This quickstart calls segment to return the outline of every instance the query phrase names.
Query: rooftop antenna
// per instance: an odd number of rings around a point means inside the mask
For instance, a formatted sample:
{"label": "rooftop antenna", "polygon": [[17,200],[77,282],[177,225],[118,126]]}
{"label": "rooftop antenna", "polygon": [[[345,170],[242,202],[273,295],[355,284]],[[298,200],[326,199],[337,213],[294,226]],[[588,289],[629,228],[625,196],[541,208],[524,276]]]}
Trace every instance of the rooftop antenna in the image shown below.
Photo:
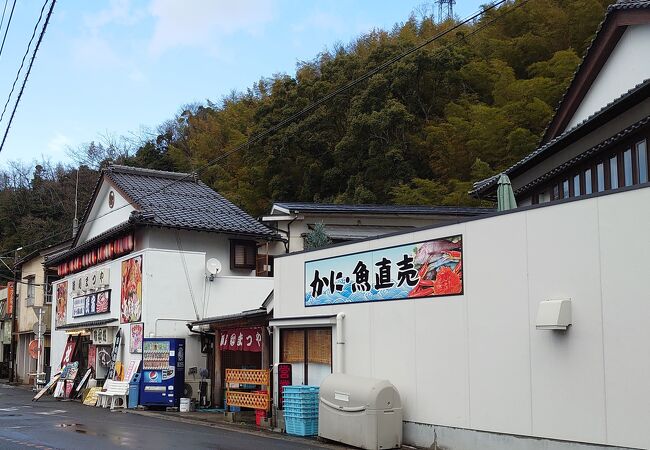
{"label": "rooftop antenna", "polygon": [[454,18],[453,8],[456,2],[455,0],[436,0],[435,2],[438,6],[438,22],[440,23],[444,22],[448,20],[453,20]]}
{"label": "rooftop antenna", "polygon": [[79,173],[79,169],[78,167],[76,175],[75,194],[75,213],[73,221],[73,225],[72,238],[76,237],[78,230],[78,193]]}

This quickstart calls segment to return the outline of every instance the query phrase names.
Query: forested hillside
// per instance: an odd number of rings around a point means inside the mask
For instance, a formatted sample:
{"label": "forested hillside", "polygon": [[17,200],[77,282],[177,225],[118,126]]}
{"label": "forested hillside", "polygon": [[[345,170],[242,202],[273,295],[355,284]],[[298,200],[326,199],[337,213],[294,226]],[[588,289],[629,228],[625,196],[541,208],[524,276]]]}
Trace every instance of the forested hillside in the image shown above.
{"label": "forested hillside", "polygon": [[[81,197],[84,202],[94,185],[93,170],[108,158],[127,164],[174,171],[198,171],[202,180],[254,215],[265,213],[273,200],[373,203],[468,205],[478,204],[466,194],[472,182],[498,172],[533,150],[606,10],[609,0],[531,0],[473,36],[472,32],[511,8],[513,4],[489,12],[480,20],[442,38],[338,96],[301,119],[205,169],[204,165],[246,142],[248,137],[262,132],[377,65],[449,27],[451,23],[436,24],[431,17],[414,15],[390,30],[376,30],[299,64],[295,74],[281,74],[263,78],[246,92],[233,93],[226,98],[188,107],[135,145],[92,145],[74,153],[78,161],[87,165],[82,172]],[[0,198],[0,249],[9,249],[70,225],[73,213],[71,189],[75,168],[53,167],[16,175],[16,166],[6,168]]]}

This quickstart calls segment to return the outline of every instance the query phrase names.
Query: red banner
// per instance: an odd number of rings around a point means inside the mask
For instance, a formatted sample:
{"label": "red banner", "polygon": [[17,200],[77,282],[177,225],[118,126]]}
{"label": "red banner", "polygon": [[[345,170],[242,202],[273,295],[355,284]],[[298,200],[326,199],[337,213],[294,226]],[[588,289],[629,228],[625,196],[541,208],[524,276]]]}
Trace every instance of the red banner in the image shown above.
{"label": "red banner", "polygon": [[77,336],[69,336],[62,358],[61,363],[61,369],[63,369],[67,364],[71,362],[75,352],[77,341]]}
{"label": "red banner", "polygon": [[262,329],[258,327],[253,328],[241,328],[225,330],[221,330],[221,333],[219,345],[220,350],[240,351],[261,352],[262,350]]}
{"label": "red banner", "polygon": [[15,290],[14,282],[8,282],[7,285],[7,306],[6,313],[9,318],[13,315],[14,295],[14,288]]}

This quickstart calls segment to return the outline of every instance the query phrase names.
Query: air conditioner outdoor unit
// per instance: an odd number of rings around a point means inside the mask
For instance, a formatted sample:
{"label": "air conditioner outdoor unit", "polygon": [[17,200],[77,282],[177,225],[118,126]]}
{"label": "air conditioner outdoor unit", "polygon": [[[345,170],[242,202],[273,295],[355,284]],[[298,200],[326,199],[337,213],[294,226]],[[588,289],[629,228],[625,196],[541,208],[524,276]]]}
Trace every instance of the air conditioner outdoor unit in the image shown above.
{"label": "air conditioner outdoor unit", "polygon": [[211,380],[207,379],[203,380],[206,384],[204,399],[201,399],[200,393],[201,391],[201,379],[193,380],[187,380],[186,378],[185,384],[186,384],[184,396],[192,399],[198,402],[199,406],[206,406],[210,403],[211,393]]}

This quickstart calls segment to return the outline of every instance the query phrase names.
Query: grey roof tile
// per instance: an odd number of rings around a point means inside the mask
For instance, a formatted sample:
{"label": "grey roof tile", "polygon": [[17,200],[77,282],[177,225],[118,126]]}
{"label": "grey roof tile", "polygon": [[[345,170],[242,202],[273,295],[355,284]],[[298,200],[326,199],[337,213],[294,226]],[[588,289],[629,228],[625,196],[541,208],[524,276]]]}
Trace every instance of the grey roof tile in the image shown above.
{"label": "grey roof tile", "polygon": [[365,204],[354,205],[344,204],[311,203],[307,202],[277,202],[274,205],[294,212],[311,213],[376,214],[394,214],[417,215],[453,215],[470,216],[491,213],[495,210],[491,208],[462,207],[450,206],[431,206],[409,205],[387,205]]}
{"label": "grey roof tile", "polygon": [[190,174],[168,172],[113,165],[104,170],[104,175],[117,185],[141,210],[132,216],[131,222],[168,227],[249,235],[274,238],[277,234]]}

